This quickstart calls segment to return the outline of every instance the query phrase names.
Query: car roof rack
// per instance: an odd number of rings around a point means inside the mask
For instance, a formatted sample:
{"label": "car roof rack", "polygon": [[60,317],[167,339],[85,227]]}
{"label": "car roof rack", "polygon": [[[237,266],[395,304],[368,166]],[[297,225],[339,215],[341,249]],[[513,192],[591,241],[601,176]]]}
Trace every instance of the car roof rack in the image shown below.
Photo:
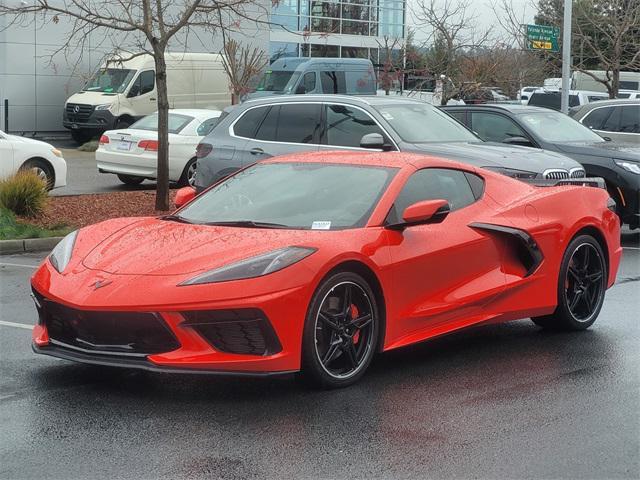
{"label": "car roof rack", "polygon": [[604,179],[600,177],[587,177],[585,178],[553,179],[520,179],[532,185],[542,187],[571,186],[584,186],[606,189],[606,184]]}

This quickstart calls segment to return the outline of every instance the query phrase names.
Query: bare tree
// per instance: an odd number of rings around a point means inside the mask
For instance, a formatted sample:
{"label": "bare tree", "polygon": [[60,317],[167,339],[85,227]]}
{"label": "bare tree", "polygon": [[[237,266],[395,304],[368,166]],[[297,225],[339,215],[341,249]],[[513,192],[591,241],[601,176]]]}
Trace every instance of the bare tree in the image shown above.
{"label": "bare tree", "polygon": [[223,65],[228,78],[232,96],[232,104],[237,104],[244,94],[249,92],[252,85],[255,80],[262,72],[268,63],[268,59],[263,50],[256,47],[251,47],[247,45],[242,45],[237,41],[233,39],[225,39],[223,49]]}
{"label": "bare tree", "polygon": [[404,69],[404,44],[402,39],[394,38],[385,35],[382,41],[377,41],[383,61],[378,74],[378,80],[386,95],[388,95],[395,82],[400,82],[400,86],[402,86],[403,73]]}
{"label": "bare tree", "polygon": [[413,14],[417,20],[416,30],[420,30],[425,40],[425,44],[429,46],[429,52],[427,56],[427,66],[429,71],[437,77],[445,77],[441,101],[443,106],[458,93],[450,84],[460,85],[464,79],[460,75],[460,62],[463,57],[487,45],[491,39],[492,29],[479,29],[475,27],[477,15],[475,11],[470,8],[471,0],[418,0]]}
{"label": "bare tree", "polygon": [[158,140],[156,210],[169,210],[168,127],[168,112],[169,106],[165,54],[172,40],[179,42],[178,35],[184,38],[196,34],[196,29],[211,29],[215,31],[237,30],[239,19],[247,19],[247,7],[260,7],[256,0],[183,0],[179,2],[158,0],[102,0],[98,2],[87,0],[35,0],[31,2],[22,2],[16,5],[0,2],[0,15],[9,18],[8,24],[24,26],[37,21],[56,23],[63,19],[70,22],[72,27],[67,36],[67,44],[83,44],[85,38],[96,33],[109,37],[133,35],[133,46],[125,51],[118,50],[118,58],[123,61],[144,54],[150,54],[154,57],[157,94],[158,124]]}

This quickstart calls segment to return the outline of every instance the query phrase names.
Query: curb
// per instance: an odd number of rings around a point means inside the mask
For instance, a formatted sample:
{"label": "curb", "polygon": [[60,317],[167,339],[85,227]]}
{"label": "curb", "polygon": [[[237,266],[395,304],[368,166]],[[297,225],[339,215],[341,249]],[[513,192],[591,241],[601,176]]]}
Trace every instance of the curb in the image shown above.
{"label": "curb", "polygon": [[50,251],[65,237],[49,237],[47,238],[37,238],[14,240],[0,240],[0,255],[20,253],[31,252]]}

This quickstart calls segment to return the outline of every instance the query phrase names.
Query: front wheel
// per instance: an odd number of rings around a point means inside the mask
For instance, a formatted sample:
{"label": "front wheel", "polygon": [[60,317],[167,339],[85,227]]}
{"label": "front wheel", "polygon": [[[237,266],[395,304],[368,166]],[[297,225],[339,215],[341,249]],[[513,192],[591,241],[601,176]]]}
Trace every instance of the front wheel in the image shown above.
{"label": "front wheel", "polygon": [[303,375],[317,386],[328,388],[342,387],[355,383],[364,373],[370,364],[376,349],[380,325],[377,303],[369,284],[360,276],[351,272],[342,272],[333,275],[322,282],[313,296],[305,321],[302,350]]}
{"label": "front wheel", "polygon": [[558,305],[554,313],[546,316],[532,318],[533,322],[544,328],[568,330],[584,330],[594,323],[603,305],[607,283],[607,268],[603,251],[599,243],[591,235],[580,235],[571,241],[565,252],[562,262],[557,286]]}
{"label": "front wheel", "polygon": [[181,176],[178,182],[178,186],[183,187],[188,186],[195,187],[196,170],[197,166],[197,161],[194,157],[186,164],[184,168]]}
{"label": "front wheel", "polygon": [[36,174],[46,185],[47,190],[51,190],[53,188],[55,181],[54,173],[50,165],[42,160],[36,159],[31,159],[24,163],[20,170],[27,171],[29,170]]}
{"label": "front wheel", "polygon": [[133,186],[141,184],[144,180],[144,177],[133,176],[129,175],[117,174],[118,179],[124,184]]}

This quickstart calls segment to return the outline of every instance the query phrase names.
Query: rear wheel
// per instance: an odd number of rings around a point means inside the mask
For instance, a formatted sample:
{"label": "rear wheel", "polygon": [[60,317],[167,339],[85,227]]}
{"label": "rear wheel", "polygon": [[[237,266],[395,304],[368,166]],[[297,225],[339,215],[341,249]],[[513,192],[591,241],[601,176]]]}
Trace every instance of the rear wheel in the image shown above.
{"label": "rear wheel", "polygon": [[580,235],[571,241],[565,252],[561,266],[557,289],[558,305],[554,313],[550,315],[532,318],[533,322],[544,328],[570,330],[584,330],[594,323],[603,305],[607,282],[607,270],[604,254],[599,243],[591,235]]}
{"label": "rear wheel", "polygon": [[344,387],[356,382],[365,372],[371,362],[376,348],[379,329],[379,313],[375,297],[368,283],[359,275],[349,272],[340,272],[323,281],[314,294],[308,311],[304,329],[302,359],[304,377],[317,386],[328,388]]}
{"label": "rear wheel", "polygon": [[117,174],[118,179],[123,183],[127,185],[137,185],[141,184],[144,180],[146,178],[142,177],[134,176],[129,175]]}
{"label": "rear wheel", "polygon": [[193,158],[185,166],[179,181],[178,183],[180,187],[188,186],[195,187],[195,178],[196,174],[197,162],[195,158]]}
{"label": "rear wheel", "polygon": [[53,188],[55,181],[53,170],[49,164],[41,160],[37,159],[32,159],[25,162],[21,168],[23,171],[30,170],[38,176],[42,181],[46,183],[47,190],[51,190]]}
{"label": "rear wheel", "polygon": [[130,119],[125,117],[126,118],[122,118],[118,119],[115,125],[115,129],[127,129],[133,123]]}
{"label": "rear wheel", "polygon": [[82,145],[91,140],[93,137],[91,134],[81,130],[72,130],[71,132],[71,136],[74,141],[80,145]]}

